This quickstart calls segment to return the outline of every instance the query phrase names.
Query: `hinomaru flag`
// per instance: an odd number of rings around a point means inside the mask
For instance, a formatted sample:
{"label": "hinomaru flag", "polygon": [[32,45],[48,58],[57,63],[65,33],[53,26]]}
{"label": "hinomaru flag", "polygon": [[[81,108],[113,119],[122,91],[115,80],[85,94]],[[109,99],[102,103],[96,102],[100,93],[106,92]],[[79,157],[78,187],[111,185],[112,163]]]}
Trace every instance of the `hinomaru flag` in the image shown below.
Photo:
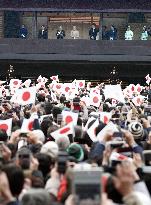
{"label": "hinomaru flag", "polygon": [[5,130],[8,136],[12,135],[11,134],[12,124],[12,118],[5,120],[0,120],[0,128],[1,130]]}
{"label": "hinomaru flag", "polygon": [[111,99],[113,98],[120,102],[125,103],[125,101],[123,93],[121,87],[121,85],[117,84],[119,85],[105,85],[104,93],[105,97],[105,99],[111,98]]}
{"label": "hinomaru flag", "polygon": [[33,104],[35,103],[36,95],[36,87],[30,87],[28,88],[18,89],[14,95],[12,97],[10,101],[16,103],[17,103],[21,105]]}

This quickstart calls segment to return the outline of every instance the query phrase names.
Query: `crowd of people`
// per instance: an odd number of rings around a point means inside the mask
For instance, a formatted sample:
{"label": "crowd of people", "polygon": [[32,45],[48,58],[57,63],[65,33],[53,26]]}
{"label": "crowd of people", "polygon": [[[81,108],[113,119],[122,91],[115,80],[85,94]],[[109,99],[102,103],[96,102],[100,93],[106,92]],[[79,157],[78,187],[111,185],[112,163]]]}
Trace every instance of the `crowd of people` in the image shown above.
{"label": "crowd of people", "polygon": [[[101,36],[102,34],[102,40],[117,40],[118,38],[118,32],[117,28],[113,25],[111,25],[111,27],[109,29],[105,26],[102,27]],[[100,32],[98,27],[97,27],[95,23],[93,23],[90,28],[88,34],[90,40],[99,40],[99,32]],[[48,39],[48,31],[46,27],[47,26],[42,25],[40,29],[39,28],[38,37],[40,39]],[[148,37],[151,36],[150,28],[148,28],[145,26],[143,26],[142,32],[140,35],[140,40],[148,40]],[[22,25],[19,32],[19,37],[23,39],[27,39],[28,35],[28,31],[24,24]],[[128,26],[124,36],[125,40],[133,40],[134,38],[134,33],[131,29],[130,26]],[[62,26],[59,26],[58,30],[56,32],[56,38],[59,39],[63,39],[66,37],[66,33]],[[76,26],[73,26],[72,31],[71,29],[70,37],[73,39],[79,39],[80,37],[80,33]]]}
{"label": "crowd of people", "polygon": [[[0,112],[0,204],[7,205],[43,205],[64,204],[68,205],[85,204],[91,204],[112,205],[116,204],[131,205],[151,205],[151,123],[151,91],[149,86],[143,87],[139,85],[130,85],[122,91],[120,85],[109,85],[99,84],[95,87],[89,82],[75,80],[71,83],[59,83],[58,76],[52,76],[51,81],[41,76],[37,79],[37,84],[32,84],[30,79],[24,82],[18,79],[11,80],[9,84],[1,81],[0,92],[1,99]],[[148,74],[147,79],[148,84],[151,79]]]}

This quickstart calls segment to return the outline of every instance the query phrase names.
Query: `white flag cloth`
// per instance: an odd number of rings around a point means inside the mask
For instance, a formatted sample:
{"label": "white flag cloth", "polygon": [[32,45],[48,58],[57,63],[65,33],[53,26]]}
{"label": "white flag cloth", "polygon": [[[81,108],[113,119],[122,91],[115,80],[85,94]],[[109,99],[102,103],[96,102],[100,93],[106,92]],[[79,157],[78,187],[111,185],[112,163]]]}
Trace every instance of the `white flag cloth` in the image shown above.
{"label": "white flag cloth", "polygon": [[28,119],[24,119],[21,127],[21,132],[28,132],[33,130],[33,127],[34,119],[32,118]]}
{"label": "white flag cloth", "polygon": [[98,141],[96,134],[96,128],[98,127],[99,123],[98,118],[92,125],[88,130],[87,128],[87,133],[92,141],[94,142]]}
{"label": "white flag cloth", "polygon": [[51,135],[55,140],[59,138],[61,136],[68,136],[69,134],[73,134],[71,135],[75,136],[74,127],[73,123],[72,122],[59,129],[51,133]]}
{"label": "white flag cloth", "polygon": [[29,87],[31,83],[31,79],[27,79],[22,85],[23,85],[28,88]]}
{"label": "white flag cloth", "polygon": [[22,82],[21,80],[17,79],[11,79],[10,82],[9,87],[10,85],[10,89],[17,88],[19,88]]}
{"label": "white flag cloth", "polygon": [[12,135],[11,134],[12,124],[12,118],[5,120],[0,120],[0,129],[5,130],[8,136]]}
{"label": "white flag cloth", "polygon": [[56,76],[52,76],[49,78],[53,81],[59,82],[59,79],[57,74]]}
{"label": "white flag cloth", "polygon": [[76,113],[69,111],[62,111],[63,121],[64,123],[68,124],[72,122],[73,122],[74,126],[78,125],[77,124],[78,117],[78,113]]}
{"label": "white flag cloth", "polygon": [[76,87],[81,88],[85,88],[85,80],[76,80]]}
{"label": "white flag cloth", "polygon": [[100,119],[103,123],[108,124],[111,118],[112,114],[109,112],[102,112],[98,113],[100,114]]}
{"label": "white flag cloth", "polygon": [[0,85],[4,84],[6,81],[1,81],[0,79]]}
{"label": "white flag cloth", "polygon": [[146,79],[146,83],[149,85],[151,80],[150,75],[149,77],[149,73],[145,78]]}
{"label": "white flag cloth", "polygon": [[110,122],[98,133],[97,137],[97,140],[100,141],[102,140],[102,138],[107,131],[117,132],[120,130],[118,130],[116,125],[112,122]]}
{"label": "white flag cloth", "polygon": [[105,85],[104,94],[106,99],[111,98],[113,98],[120,102],[125,103],[125,101],[123,93],[121,87],[121,85],[117,84],[119,85]]}
{"label": "white flag cloth", "polygon": [[141,106],[144,101],[144,96],[140,95],[137,96],[132,99],[132,101],[135,105],[136,106]]}
{"label": "white flag cloth", "polygon": [[90,93],[90,105],[92,105],[96,107],[99,107],[102,99],[102,96],[100,94],[94,93]]}
{"label": "white flag cloth", "polygon": [[30,87],[28,88],[18,89],[16,92],[12,97],[10,101],[16,103],[17,103],[21,105],[33,104],[35,103],[36,93],[36,87]]}

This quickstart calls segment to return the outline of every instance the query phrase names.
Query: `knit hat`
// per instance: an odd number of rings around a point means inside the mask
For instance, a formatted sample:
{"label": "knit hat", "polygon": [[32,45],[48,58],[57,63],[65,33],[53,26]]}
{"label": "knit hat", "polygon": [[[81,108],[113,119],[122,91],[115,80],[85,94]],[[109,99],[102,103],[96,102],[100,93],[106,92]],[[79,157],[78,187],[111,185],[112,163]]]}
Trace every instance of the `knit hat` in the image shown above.
{"label": "knit hat", "polygon": [[143,138],[144,134],[144,130],[142,124],[138,122],[131,122],[128,126],[128,130],[132,133],[135,140],[142,138]]}
{"label": "knit hat", "polygon": [[82,147],[78,144],[73,143],[68,147],[67,151],[69,155],[75,157],[78,162],[82,161],[84,158],[84,153]]}
{"label": "knit hat", "polygon": [[53,158],[56,158],[58,155],[58,150],[59,152],[58,146],[55,142],[51,141],[50,141],[46,143],[42,146],[42,147],[40,152],[48,155]]}

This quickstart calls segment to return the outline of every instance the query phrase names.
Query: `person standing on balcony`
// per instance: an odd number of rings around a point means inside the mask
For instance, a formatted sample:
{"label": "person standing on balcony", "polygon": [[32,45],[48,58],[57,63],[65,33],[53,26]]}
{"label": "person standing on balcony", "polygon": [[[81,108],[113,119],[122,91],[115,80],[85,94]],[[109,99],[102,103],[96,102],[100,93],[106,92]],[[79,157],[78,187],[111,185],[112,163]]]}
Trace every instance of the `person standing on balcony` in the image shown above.
{"label": "person standing on balcony", "polygon": [[47,28],[43,25],[42,24],[40,31],[39,29],[38,38],[41,39],[48,39],[48,33]]}
{"label": "person standing on balcony", "polygon": [[71,38],[74,39],[79,39],[79,32],[76,27],[77,26],[73,26],[73,29],[71,31]]}
{"label": "person standing on balcony", "polygon": [[112,25],[109,31],[108,32],[108,40],[117,40],[117,28],[116,30],[115,26]]}
{"label": "person standing on balcony", "polygon": [[65,36],[65,32],[62,28],[62,26],[59,26],[59,28],[56,33],[57,39],[63,39]]}
{"label": "person standing on balcony", "polygon": [[90,40],[96,40],[97,35],[99,31],[100,30],[96,28],[96,24],[93,23],[89,31],[89,34]]}
{"label": "person standing on balcony", "polygon": [[28,31],[26,27],[24,26],[26,25],[22,25],[19,32],[19,38],[26,39],[28,34]]}
{"label": "person standing on balcony", "polygon": [[141,34],[141,40],[148,40],[148,34],[146,26],[145,27],[144,25],[143,30]]}
{"label": "person standing on balcony", "polygon": [[126,31],[125,34],[125,40],[133,40],[133,36],[134,36],[133,32],[130,27],[131,26],[128,26]]}

